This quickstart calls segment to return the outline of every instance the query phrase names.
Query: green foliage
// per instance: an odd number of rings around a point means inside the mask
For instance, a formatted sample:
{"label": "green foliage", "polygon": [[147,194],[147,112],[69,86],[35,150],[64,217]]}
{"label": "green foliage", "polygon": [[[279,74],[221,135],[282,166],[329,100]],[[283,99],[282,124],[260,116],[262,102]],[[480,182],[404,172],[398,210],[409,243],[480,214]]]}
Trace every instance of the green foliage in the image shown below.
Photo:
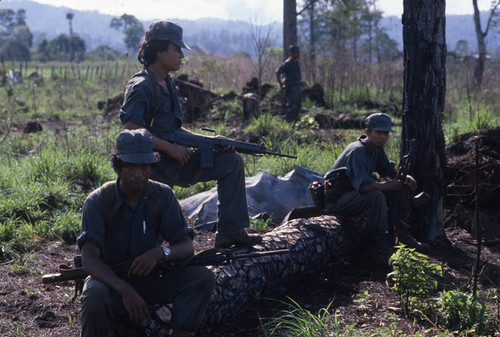
{"label": "green foliage", "polygon": [[[28,250],[33,239],[40,237],[51,240],[58,239],[70,243],[74,243],[79,232],[80,218],[80,208],[87,194],[106,181],[115,179],[115,174],[107,161],[106,138],[102,134],[98,137],[76,128],[68,134],[56,133],[49,130],[26,137],[12,137],[9,142],[0,145],[0,153],[6,160],[0,164],[0,240],[1,249],[0,260],[8,260],[16,257],[16,252]],[[9,155],[16,152],[15,157]]]}
{"label": "green foliage", "polygon": [[129,50],[133,50],[137,49],[140,41],[144,33],[144,29],[141,22],[133,15],[124,14],[118,18],[113,18],[110,23],[110,27],[122,31],[124,35],[124,42],[126,46]]}
{"label": "green foliage", "polygon": [[389,260],[390,265],[393,267],[393,271],[387,275],[394,281],[393,288],[400,294],[402,306],[408,314],[410,310],[419,310],[424,304],[423,299],[427,298],[435,292],[438,284],[436,278],[442,274],[442,267],[437,264],[430,263],[427,256],[416,251],[415,249],[409,248],[402,244],[398,246],[396,251]]}
{"label": "green foliage", "polygon": [[85,59],[89,61],[116,61],[123,58],[123,54],[119,52],[114,50],[108,46],[106,45],[101,45],[85,55]]}
{"label": "green foliage", "polygon": [[244,128],[245,133],[247,134],[250,139],[271,139],[271,141],[284,139],[292,137],[295,132],[291,126],[291,124],[287,122],[283,119],[277,116],[272,116],[269,114],[262,114],[256,118],[253,118],[249,124]]}
{"label": "green foliage", "polygon": [[321,308],[317,314],[313,313],[306,309],[301,307],[298,303],[291,299],[290,299],[292,303],[289,305],[289,309],[283,311],[281,315],[270,322],[263,325],[263,332],[266,337],[286,337],[290,336],[317,337],[327,337],[331,336],[330,332],[335,331],[338,333],[334,336],[349,336],[349,334],[338,334],[339,330],[339,325],[335,314],[334,316],[329,312],[332,302],[325,308]]}
{"label": "green foliage", "polygon": [[457,333],[465,332],[480,336],[493,336],[500,331],[500,319],[491,314],[491,309],[486,302],[487,297],[494,295],[496,292],[486,294],[486,300],[479,293],[474,299],[473,294],[463,292],[459,290],[452,290],[450,291],[443,291],[438,299],[437,303],[440,308],[439,313],[444,326],[448,329]]}
{"label": "green foliage", "polygon": [[51,41],[43,40],[38,46],[37,52],[42,61],[66,61],[71,62],[84,60],[86,48],[84,40],[76,34],[69,36],[65,34],[61,34]]}
{"label": "green foliage", "polygon": [[258,232],[262,231],[269,227],[272,223],[272,219],[271,218],[263,219],[254,219],[250,218],[250,229]]}
{"label": "green foliage", "polygon": [[368,310],[372,305],[372,296],[367,290],[362,293],[363,294],[358,294],[353,300],[353,302],[358,304],[358,308],[362,310]]}
{"label": "green foliage", "polygon": [[8,40],[0,49],[0,55],[2,55],[6,61],[31,61],[31,53],[29,47],[24,43],[18,40]]}
{"label": "green foliage", "polygon": [[319,126],[314,117],[315,116],[305,115],[306,116],[301,116],[299,120],[295,124],[295,128],[299,130],[318,130]]}
{"label": "green foliage", "polygon": [[20,255],[19,257],[14,263],[10,265],[10,272],[16,274],[35,274],[39,272],[39,270],[33,267],[36,263],[36,255],[33,251]]}
{"label": "green foliage", "polygon": [[483,108],[478,109],[473,116],[471,121],[470,124],[471,131],[475,131],[496,126],[498,125],[498,121],[495,117],[494,119],[491,110],[491,109],[487,107],[483,107]]}

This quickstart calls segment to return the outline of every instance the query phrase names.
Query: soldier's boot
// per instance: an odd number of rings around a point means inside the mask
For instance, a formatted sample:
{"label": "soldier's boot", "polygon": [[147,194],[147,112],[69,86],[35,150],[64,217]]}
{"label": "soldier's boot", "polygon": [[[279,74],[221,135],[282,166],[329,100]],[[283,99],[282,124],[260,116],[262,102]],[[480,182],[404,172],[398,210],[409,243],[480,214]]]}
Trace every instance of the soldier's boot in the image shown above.
{"label": "soldier's boot", "polygon": [[430,250],[430,245],[426,243],[417,241],[410,233],[408,222],[404,220],[400,220],[398,231],[398,242],[403,244],[410,248],[412,248],[420,252],[426,252]]}
{"label": "soldier's boot", "polygon": [[179,330],[175,330],[168,336],[171,337],[188,337],[196,335],[192,332]]}
{"label": "soldier's boot", "polygon": [[393,253],[393,248],[389,242],[387,235],[376,235],[374,238],[374,247],[373,254],[370,260],[375,263],[378,267],[386,268],[390,267],[389,260]]}

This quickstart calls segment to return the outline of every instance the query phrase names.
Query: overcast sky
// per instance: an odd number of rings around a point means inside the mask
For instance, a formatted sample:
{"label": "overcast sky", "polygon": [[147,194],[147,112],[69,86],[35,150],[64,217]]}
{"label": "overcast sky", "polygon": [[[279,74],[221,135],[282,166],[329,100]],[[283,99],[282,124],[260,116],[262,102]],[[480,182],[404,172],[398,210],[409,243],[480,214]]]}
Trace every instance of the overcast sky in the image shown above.
{"label": "overcast sky", "polygon": [[[103,13],[114,15],[130,14],[142,20],[161,19],[195,19],[203,17],[215,17],[223,19],[251,21],[261,23],[268,23],[272,21],[282,22],[282,0],[162,0],[32,0],[37,2],[81,10],[97,10]],[[473,12],[472,0],[447,0],[446,8],[447,14],[469,14]],[[401,15],[403,10],[403,0],[378,0],[378,8],[383,11],[385,15]],[[491,0],[478,0],[481,10],[488,10]],[[7,3],[11,0],[0,0],[0,9],[2,4]],[[298,7],[300,7],[304,0],[297,0]]]}

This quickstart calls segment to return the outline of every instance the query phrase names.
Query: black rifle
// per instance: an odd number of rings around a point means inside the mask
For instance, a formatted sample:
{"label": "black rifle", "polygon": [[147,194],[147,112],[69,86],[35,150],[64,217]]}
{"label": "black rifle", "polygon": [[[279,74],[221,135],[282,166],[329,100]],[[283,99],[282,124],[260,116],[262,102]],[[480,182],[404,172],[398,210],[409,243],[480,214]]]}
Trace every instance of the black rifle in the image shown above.
{"label": "black rifle", "polygon": [[196,135],[175,130],[161,135],[161,138],[167,141],[181,145],[188,148],[198,148],[201,154],[200,163],[200,168],[208,168],[213,166],[213,150],[223,149],[228,146],[233,146],[237,152],[248,154],[262,155],[266,154],[292,158],[296,159],[298,157],[295,156],[284,154],[267,150],[264,144],[259,145],[257,144],[220,138],[209,137],[200,135]]}
{"label": "black rifle", "polygon": [[[401,196],[393,192],[390,206],[389,223],[388,232],[391,243],[395,243],[396,233],[399,221],[400,221],[400,204]],[[397,174],[396,179],[404,183],[406,182],[406,176],[409,174],[411,161],[414,155],[414,146],[415,140],[413,139],[408,141],[408,152],[403,156],[399,165]]]}
{"label": "black rifle", "polygon": [[[265,256],[288,254],[289,250],[285,249],[237,254],[233,254],[229,249],[218,250],[214,249],[210,249],[199,253],[188,259],[173,261],[159,261],[156,266],[162,270],[171,271],[185,267],[190,266],[226,265],[237,259],[242,259],[257,258]],[[89,274],[84,268],[75,268],[73,269],[60,269],[57,273],[42,275],[42,282],[45,284],[73,280],[78,280],[86,278]],[[132,260],[129,260],[119,264],[111,266],[111,268],[114,272],[121,273],[126,273],[132,264]]]}

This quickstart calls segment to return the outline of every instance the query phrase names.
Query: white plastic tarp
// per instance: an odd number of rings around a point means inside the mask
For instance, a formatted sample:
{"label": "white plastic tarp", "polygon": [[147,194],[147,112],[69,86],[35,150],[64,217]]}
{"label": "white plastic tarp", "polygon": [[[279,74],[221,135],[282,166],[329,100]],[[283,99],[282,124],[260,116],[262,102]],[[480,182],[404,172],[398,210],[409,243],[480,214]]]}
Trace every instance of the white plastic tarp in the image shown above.
{"label": "white plastic tarp", "polygon": [[[264,171],[254,176],[246,179],[246,189],[249,215],[252,216],[265,212],[277,223],[281,222],[290,210],[302,206],[312,206],[313,204],[308,188],[309,184],[315,181],[323,181],[323,175],[319,173],[303,167],[298,166],[294,166],[294,170],[285,175],[280,176],[276,176]],[[217,192],[215,187],[209,190],[179,201],[181,206],[189,220],[196,227],[206,224],[214,224],[217,220]]]}

